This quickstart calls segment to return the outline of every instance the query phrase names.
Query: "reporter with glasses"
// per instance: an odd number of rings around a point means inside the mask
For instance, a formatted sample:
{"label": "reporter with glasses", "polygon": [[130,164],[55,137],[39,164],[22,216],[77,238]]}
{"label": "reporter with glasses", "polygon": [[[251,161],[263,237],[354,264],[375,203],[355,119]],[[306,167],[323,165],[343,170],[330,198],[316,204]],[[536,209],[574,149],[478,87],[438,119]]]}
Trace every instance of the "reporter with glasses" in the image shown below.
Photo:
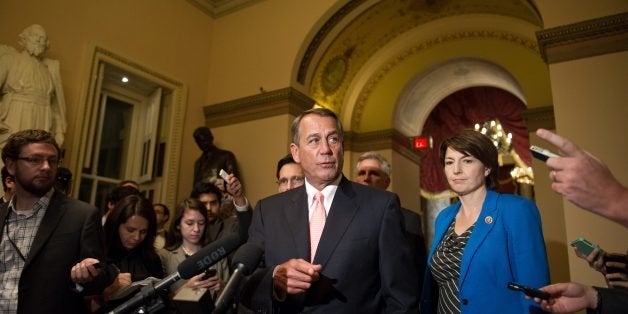
{"label": "reporter with glasses", "polygon": [[69,198],[63,193],[54,189],[60,158],[60,149],[52,134],[42,130],[23,130],[10,135],[2,150],[2,158],[9,172],[15,179],[15,195],[9,202],[0,205],[0,284],[0,313],[85,313],[89,311],[82,298],[87,295],[98,294],[115,278],[115,271],[107,267],[97,269],[94,264],[104,261],[103,238],[98,208],[83,202]]}

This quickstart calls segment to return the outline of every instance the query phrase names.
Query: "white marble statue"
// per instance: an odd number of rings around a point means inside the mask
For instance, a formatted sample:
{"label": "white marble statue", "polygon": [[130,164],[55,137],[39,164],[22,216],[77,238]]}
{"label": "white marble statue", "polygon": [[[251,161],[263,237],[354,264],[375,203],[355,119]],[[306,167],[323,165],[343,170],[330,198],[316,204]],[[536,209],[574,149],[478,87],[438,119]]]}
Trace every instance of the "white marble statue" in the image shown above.
{"label": "white marble statue", "polygon": [[9,135],[17,131],[27,129],[41,129],[51,132],[60,146],[63,144],[66,129],[65,110],[65,103],[59,70],[59,61],[43,58],[43,54],[47,50],[49,43],[45,30],[42,26],[35,24],[26,28],[19,36],[19,43],[24,49],[20,52],[10,46],[0,45],[0,146],[4,145]]}

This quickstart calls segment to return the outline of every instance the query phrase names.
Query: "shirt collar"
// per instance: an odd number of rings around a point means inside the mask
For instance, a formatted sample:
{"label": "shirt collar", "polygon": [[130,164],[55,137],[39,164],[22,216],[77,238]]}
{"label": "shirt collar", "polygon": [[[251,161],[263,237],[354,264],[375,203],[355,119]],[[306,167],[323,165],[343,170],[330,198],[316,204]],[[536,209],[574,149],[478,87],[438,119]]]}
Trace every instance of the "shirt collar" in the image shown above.
{"label": "shirt collar", "polygon": [[[320,191],[324,197],[324,206],[327,211],[329,211],[332,202],[338,187],[339,183],[343,177],[341,173],[338,178],[331,183],[326,186]],[[318,190],[308,182],[308,178],[306,176],[305,183],[306,191],[308,199],[308,206],[311,207],[314,201],[314,195],[320,190]]]}
{"label": "shirt collar", "polygon": [[32,208],[28,210],[18,212],[15,208],[14,203],[17,199],[17,195],[14,195],[11,199],[9,203],[8,208],[17,215],[30,216],[36,214],[39,210],[43,208],[47,208],[50,202],[50,200],[54,192],[54,188],[52,188],[43,196],[34,203]]}

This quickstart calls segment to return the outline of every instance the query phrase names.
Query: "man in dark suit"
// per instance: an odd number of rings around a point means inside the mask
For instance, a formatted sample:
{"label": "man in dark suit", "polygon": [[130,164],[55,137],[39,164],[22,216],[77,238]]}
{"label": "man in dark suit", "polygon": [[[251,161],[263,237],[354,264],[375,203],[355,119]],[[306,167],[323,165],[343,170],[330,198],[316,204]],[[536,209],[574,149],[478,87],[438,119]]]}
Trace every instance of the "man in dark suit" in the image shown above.
{"label": "man in dark suit", "polygon": [[[356,169],[357,173],[356,182],[379,189],[385,190],[389,187],[391,180],[391,165],[382,155],[374,151],[370,151],[359,156],[356,165]],[[423,278],[427,260],[427,253],[422,228],[421,217],[416,213],[408,209],[402,207],[401,211],[404,218],[405,233],[415,259],[413,264],[417,267],[418,273],[419,288],[422,289]]]}
{"label": "man in dark suit", "polygon": [[[418,288],[416,268],[411,266],[412,256],[404,235],[398,198],[394,194],[350,182],[342,175],[343,155],[343,130],[337,117],[331,110],[318,108],[306,111],[293,121],[291,152],[295,160],[302,165],[306,180],[306,185],[260,200],[254,212],[249,241],[264,249],[264,268],[259,268],[249,277],[242,290],[241,304],[256,312],[300,313],[417,313]],[[317,229],[321,220],[325,223],[317,244]]]}
{"label": "man in dark suit", "polygon": [[0,205],[0,227],[2,237],[0,241],[0,290],[0,313],[76,313],[87,312],[82,295],[99,293],[114,277],[109,268],[98,269],[93,265],[103,260],[102,231],[97,208],[82,202],[68,198],[62,193],[53,188],[59,161],[59,148],[52,134],[41,130],[23,130],[11,135],[2,150],[2,158],[9,172],[15,178],[15,195],[10,202]]}

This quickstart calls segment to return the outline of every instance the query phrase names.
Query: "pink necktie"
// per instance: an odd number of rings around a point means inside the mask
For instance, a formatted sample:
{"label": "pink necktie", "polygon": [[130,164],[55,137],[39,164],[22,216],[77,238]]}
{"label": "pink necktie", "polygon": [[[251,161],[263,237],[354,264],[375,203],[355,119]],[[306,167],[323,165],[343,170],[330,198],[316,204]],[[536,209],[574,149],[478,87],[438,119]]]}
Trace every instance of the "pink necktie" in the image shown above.
{"label": "pink necktie", "polygon": [[323,231],[326,219],[326,212],[323,204],[324,198],[322,192],[317,192],[314,197],[314,208],[312,216],[310,219],[310,230],[311,252],[311,261],[313,261],[319,242],[321,235]]}

